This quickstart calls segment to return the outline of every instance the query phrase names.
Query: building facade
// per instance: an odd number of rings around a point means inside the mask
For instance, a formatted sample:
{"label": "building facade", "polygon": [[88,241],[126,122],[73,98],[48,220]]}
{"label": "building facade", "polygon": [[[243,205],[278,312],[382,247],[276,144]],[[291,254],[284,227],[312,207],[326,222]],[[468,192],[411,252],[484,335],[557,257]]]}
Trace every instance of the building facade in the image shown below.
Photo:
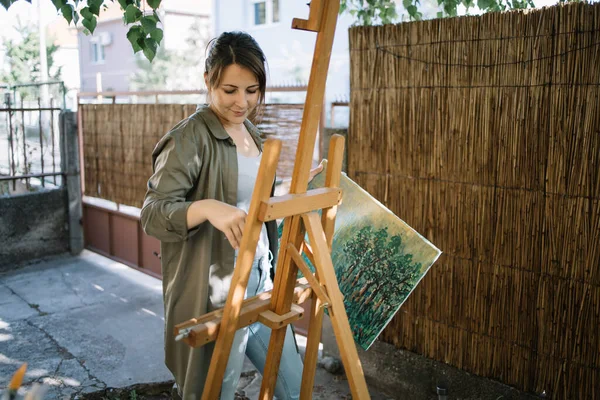
{"label": "building facade", "polygon": [[[102,10],[95,31],[93,35],[85,35],[82,28],[78,31],[78,39],[80,74],[81,85],[79,89],[83,92],[112,91],[123,92],[132,90],[132,77],[139,68],[138,59],[142,57],[141,53],[135,54],[126,36],[129,28],[122,22],[122,11],[116,1],[106,10]],[[165,31],[161,47],[174,52],[182,50],[192,25],[199,23],[207,27],[206,36],[210,34],[210,15],[212,8],[210,0],[163,0],[158,13],[161,20],[160,26]]]}

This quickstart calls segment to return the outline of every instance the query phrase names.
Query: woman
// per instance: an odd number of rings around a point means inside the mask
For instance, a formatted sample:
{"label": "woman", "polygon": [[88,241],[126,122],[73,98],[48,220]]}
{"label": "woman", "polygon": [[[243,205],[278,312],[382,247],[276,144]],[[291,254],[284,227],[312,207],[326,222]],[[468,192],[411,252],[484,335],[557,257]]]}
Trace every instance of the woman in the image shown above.
{"label": "woman", "polygon": [[[148,182],[148,188],[141,215],[142,224],[146,233],[161,240],[161,255],[165,309],[165,341],[166,365],[174,375],[180,396],[187,400],[201,397],[212,354],[213,343],[194,350],[182,342],[174,342],[173,331],[174,325],[223,306],[226,300],[247,213],[261,157],[262,146],[258,130],[247,119],[264,104],[266,81],[265,56],[253,38],[243,32],[223,33],[211,42],[205,65],[205,80],[208,91],[209,105],[199,107],[195,113],[177,125],[159,141],[152,155],[154,172]],[[221,399],[233,400],[246,353],[260,372],[264,369],[270,330],[261,324],[255,324],[236,332],[221,391]],[[246,293],[247,298],[272,288],[272,271],[277,253],[276,225],[273,220],[263,226]],[[288,325],[275,396],[279,399],[295,399],[299,398],[302,364],[291,329]]]}

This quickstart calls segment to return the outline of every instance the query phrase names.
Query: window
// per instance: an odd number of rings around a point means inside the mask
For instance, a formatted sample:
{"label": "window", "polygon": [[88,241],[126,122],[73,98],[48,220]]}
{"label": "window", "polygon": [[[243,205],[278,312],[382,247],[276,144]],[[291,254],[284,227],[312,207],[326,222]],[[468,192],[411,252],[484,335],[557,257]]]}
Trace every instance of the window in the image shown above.
{"label": "window", "polygon": [[280,22],[279,7],[279,0],[253,0],[252,3],[253,16],[252,23],[256,26],[271,24]]}
{"label": "window", "polygon": [[261,25],[266,24],[266,3],[265,1],[261,1],[259,2],[255,2],[254,5],[254,24],[257,25]]}
{"label": "window", "polygon": [[279,22],[279,0],[272,0],[272,19],[273,23],[275,23]]}
{"label": "window", "polygon": [[93,63],[103,63],[105,60],[105,47],[111,44],[111,34],[108,32],[103,32],[99,33],[96,33],[91,37],[90,42],[90,58]]}
{"label": "window", "polygon": [[92,42],[91,45],[91,58],[92,62],[96,63],[100,63],[105,61],[105,56],[104,47],[101,43],[97,42]]}

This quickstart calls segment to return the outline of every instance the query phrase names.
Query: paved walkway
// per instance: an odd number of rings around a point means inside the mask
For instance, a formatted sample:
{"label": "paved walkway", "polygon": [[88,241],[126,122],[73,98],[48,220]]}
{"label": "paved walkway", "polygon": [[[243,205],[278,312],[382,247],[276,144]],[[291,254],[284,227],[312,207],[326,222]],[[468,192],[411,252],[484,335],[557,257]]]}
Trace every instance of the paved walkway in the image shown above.
{"label": "paved walkway", "polygon": [[[5,389],[14,371],[24,362],[29,363],[24,385],[25,389],[35,382],[42,382],[49,386],[46,399],[63,399],[108,388],[120,388],[139,383],[152,383],[168,381],[172,378],[163,363],[163,313],[161,281],[89,251],[85,251],[78,257],[60,256],[0,274],[0,391]],[[348,382],[344,378],[333,376],[320,367],[317,372],[313,399],[334,400],[349,398]],[[251,400],[257,398],[260,387],[260,375],[247,361],[240,387]],[[389,398],[373,392],[372,400],[383,400]]]}

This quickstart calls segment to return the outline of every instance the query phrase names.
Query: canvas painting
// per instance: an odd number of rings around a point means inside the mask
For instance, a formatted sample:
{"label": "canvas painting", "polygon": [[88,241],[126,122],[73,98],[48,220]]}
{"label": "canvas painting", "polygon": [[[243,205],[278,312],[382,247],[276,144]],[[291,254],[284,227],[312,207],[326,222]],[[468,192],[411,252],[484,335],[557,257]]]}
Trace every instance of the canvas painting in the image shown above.
{"label": "canvas painting", "polygon": [[[340,289],[343,295],[346,310],[356,343],[366,350],[371,346],[442,252],[343,173],[340,186],[343,190],[343,202],[338,208],[332,248],[332,259]],[[309,189],[324,187],[325,172],[321,172],[310,182]]]}

